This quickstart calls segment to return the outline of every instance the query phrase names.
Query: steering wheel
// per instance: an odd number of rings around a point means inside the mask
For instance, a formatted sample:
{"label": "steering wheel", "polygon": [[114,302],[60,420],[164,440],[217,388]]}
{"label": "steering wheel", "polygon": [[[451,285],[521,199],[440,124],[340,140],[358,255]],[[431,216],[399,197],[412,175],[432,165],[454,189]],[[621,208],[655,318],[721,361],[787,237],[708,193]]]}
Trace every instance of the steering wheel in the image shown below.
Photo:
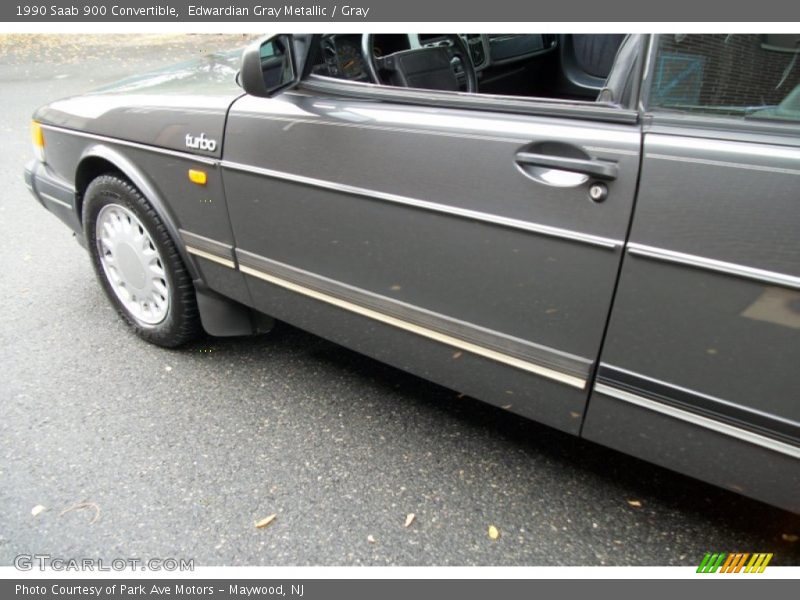
{"label": "steering wheel", "polygon": [[[442,42],[429,46],[413,47],[412,36],[409,37],[411,48],[380,57],[375,57],[374,46],[374,34],[362,34],[362,50],[363,58],[372,81],[378,84],[386,83],[406,87],[460,91],[460,86],[452,64],[459,59],[466,81],[466,93],[478,93],[478,79],[467,45],[461,36],[456,34],[447,34]],[[388,83],[381,80],[380,72],[388,73]]]}

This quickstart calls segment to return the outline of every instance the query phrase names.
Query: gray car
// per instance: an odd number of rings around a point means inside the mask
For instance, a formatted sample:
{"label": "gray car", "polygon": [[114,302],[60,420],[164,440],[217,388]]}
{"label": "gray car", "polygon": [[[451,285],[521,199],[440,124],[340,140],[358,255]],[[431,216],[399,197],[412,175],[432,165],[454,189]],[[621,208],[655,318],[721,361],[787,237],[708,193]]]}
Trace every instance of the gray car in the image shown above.
{"label": "gray car", "polygon": [[268,331],[274,319],[285,321],[352,349],[531,419],[786,509],[800,513],[800,46],[800,35],[315,34],[271,36],[236,54],[222,54],[139,76],[85,95],[58,100],[35,111],[33,127],[35,158],[26,168],[25,181],[40,203],[70,227],[86,248],[107,297],[139,336],[160,346],[178,346],[203,333],[234,337]]}

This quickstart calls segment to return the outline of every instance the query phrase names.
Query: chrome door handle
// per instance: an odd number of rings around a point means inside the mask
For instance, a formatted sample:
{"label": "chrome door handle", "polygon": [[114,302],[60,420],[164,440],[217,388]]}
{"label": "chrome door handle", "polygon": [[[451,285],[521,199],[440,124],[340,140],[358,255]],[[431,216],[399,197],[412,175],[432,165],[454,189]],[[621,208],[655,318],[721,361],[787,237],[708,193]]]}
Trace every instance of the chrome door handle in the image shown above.
{"label": "chrome door handle", "polygon": [[570,158],[552,155],[526,152],[517,152],[514,160],[521,165],[545,167],[589,175],[596,178],[608,180],[617,179],[619,169],[616,163],[601,160]]}

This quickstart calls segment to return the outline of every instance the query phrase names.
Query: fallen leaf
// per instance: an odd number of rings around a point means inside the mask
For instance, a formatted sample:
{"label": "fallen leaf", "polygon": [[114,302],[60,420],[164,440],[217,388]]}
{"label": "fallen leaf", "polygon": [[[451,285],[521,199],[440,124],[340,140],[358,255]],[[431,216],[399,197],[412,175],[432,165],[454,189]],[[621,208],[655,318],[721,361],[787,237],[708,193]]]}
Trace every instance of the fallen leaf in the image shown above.
{"label": "fallen leaf", "polygon": [[642,507],[642,502],[639,500],[630,500],[630,499],[626,501],[630,506],[638,508]]}
{"label": "fallen leaf", "polygon": [[45,507],[42,505],[37,505],[32,508],[31,513],[32,516],[35,517],[45,510]]}
{"label": "fallen leaf", "polygon": [[272,514],[263,519],[259,521],[255,522],[255,527],[261,529],[259,528],[264,528],[270,525],[276,518],[277,514]]}
{"label": "fallen leaf", "polygon": [[415,514],[413,513],[409,513],[406,518],[405,520],[404,527],[407,528],[414,522],[415,518]]}
{"label": "fallen leaf", "polygon": [[785,533],[781,536],[784,541],[791,542],[797,542],[799,538],[797,534],[789,534]]}
{"label": "fallen leaf", "polygon": [[368,543],[372,544],[376,543],[374,536],[370,535],[368,535],[367,538]]}
{"label": "fallen leaf", "polygon": [[488,529],[488,535],[490,539],[495,540],[499,539],[500,535],[500,531],[494,525],[490,525]]}
{"label": "fallen leaf", "polygon": [[89,524],[94,524],[100,517],[101,512],[99,507],[96,503],[90,502],[83,502],[74,505],[63,510],[58,516],[62,516],[74,510],[91,509],[95,511],[94,517],[90,520]]}

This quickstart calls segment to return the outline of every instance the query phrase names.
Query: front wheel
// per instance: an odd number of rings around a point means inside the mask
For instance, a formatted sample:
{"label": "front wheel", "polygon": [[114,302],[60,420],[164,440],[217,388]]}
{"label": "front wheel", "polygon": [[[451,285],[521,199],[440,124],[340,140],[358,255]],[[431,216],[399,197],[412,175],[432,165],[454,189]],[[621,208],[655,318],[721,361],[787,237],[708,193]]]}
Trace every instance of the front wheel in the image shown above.
{"label": "front wheel", "polygon": [[159,216],[137,188],[123,178],[111,174],[96,177],[88,186],[84,196],[83,225],[89,251],[95,272],[107,296],[122,317],[142,339],[161,346],[175,347],[195,338],[201,330],[193,284],[174,243]]}

